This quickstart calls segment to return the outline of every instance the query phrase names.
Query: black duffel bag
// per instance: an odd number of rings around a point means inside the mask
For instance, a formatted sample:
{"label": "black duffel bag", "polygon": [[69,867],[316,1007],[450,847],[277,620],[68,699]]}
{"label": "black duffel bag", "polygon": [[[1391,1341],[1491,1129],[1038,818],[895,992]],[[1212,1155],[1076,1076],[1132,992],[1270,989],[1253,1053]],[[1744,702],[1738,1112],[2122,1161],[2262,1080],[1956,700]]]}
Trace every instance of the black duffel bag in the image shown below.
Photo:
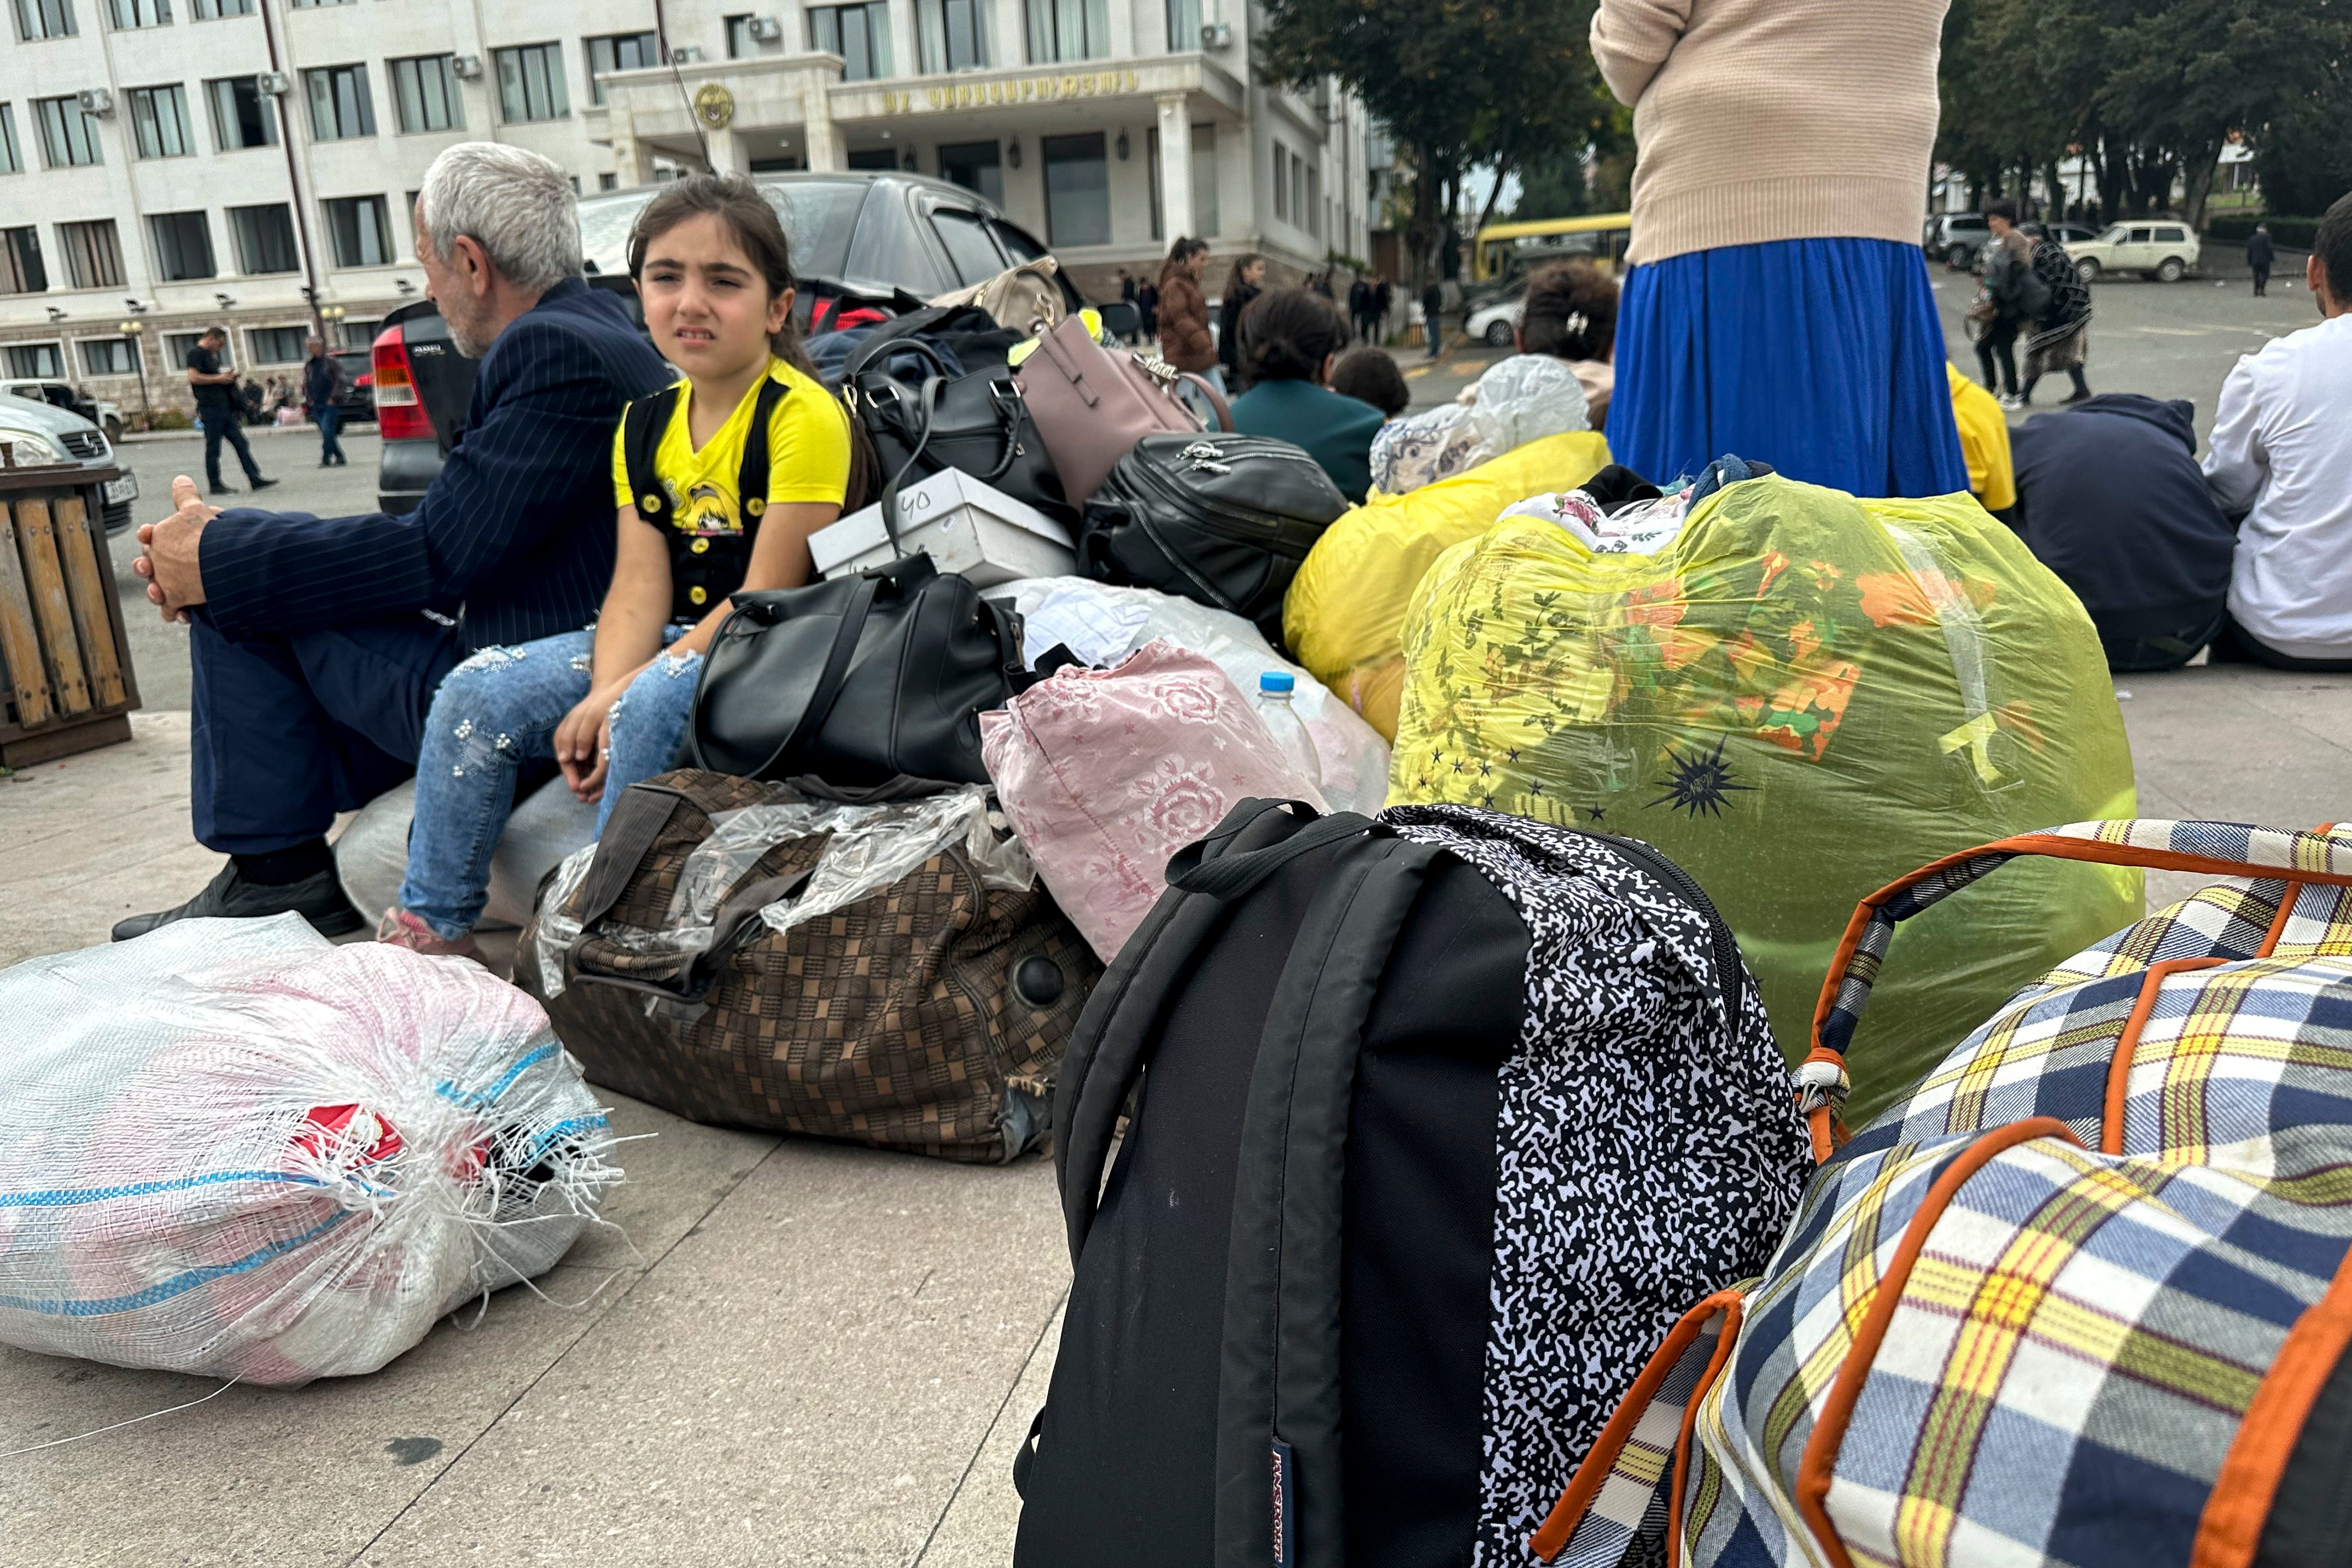
{"label": "black duffel bag", "polygon": [[[885,519],[895,519],[899,487],[950,467],[964,472],[1075,530],[1079,520],[1032,422],[998,338],[1018,339],[1018,334],[959,330],[960,322],[982,314],[966,306],[919,310],[877,329],[852,350],[842,373],[842,396],[871,441],[878,465]],[[922,361],[928,371],[911,382],[905,376],[909,358]],[[979,368],[960,371],[956,356]]]}
{"label": "black duffel bag", "polygon": [[1178,433],[1145,436],[1114,468],[1086,507],[1077,551],[1083,575],[1118,585],[1143,587],[1174,594],[1248,618],[1276,648],[1282,646],[1283,601],[1290,581],[1324,530],[1350,505],[1312,455],[1288,442],[1248,435]]}
{"label": "black duffel bag", "polygon": [[919,554],[856,574],[791,590],[740,592],[709,647],[696,693],[688,739],[692,766],[715,772],[774,781],[806,775],[845,788],[876,785],[901,777],[983,784],[978,714],[1003,705],[1025,684],[1018,620],[959,576],[939,574],[929,556]]}

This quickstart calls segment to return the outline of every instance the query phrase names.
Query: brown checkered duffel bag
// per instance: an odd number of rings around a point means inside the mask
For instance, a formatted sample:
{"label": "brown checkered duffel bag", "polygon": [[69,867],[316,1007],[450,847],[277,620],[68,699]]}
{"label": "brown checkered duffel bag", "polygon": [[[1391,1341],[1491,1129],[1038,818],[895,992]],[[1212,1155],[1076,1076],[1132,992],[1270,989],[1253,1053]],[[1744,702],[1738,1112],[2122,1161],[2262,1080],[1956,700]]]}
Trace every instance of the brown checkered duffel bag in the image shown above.
{"label": "brown checkered duffel bag", "polygon": [[1019,847],[989,825],[985,790],[975,787],[874,806],[813,800],[786,786],[683,769],[631,788],[616,804],[591,861],[567,864],[550,885],[518,951],[516,982],[544,1001],[559,1036],[594,1082],[701,1122],[835,1137],[963,1161],[1009,1161],[1046,1136],[1053,1073],[1100,965],[1040,884]]}

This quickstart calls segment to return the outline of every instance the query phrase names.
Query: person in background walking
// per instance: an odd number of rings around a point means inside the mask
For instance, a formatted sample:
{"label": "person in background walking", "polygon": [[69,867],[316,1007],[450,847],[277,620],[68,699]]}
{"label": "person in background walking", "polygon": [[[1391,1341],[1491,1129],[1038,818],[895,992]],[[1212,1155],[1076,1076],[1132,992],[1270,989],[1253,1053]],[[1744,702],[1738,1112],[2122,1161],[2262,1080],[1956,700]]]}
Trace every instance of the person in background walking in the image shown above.
{"label": "person in background walking", "polygon": [[1313,291],[1327,300],[1335,300],[1332,285],[1330,269],[1327,268],[1314,277],[1309,286]]}
{"label": "person in background walking", "polygon": [[321,442],[320,466],[347,465],[347,457],[340,445],[338,434],[341,413],[335,401],[342,388],[342,368],[328,351],[321,338],[313,335],[307,340],[309,357],[304,365],[302,389],[306,412],[320,431]]}
{"label": "person in background walking", "polygon": [[[1993,240],[1987,252],[1983,272],[1983,294],[1971,308],[1971,318],[1984,328],[1976,346],[1984,384],[1999,391],[2003,408],[2022,407],[2013,349],[2021,324],[2032,318],[2042,290],[2034,273],[2032,243],[2016,227],[2014,204],[1998,199],[1987,205],[1985,216]],[[1996,384],[1996,360],[2000,378]]]}
{"label": "person in background walking", "polygon": [[1350,285],[1348,297],[1348,308],[1353,339],[1368,340],[1370,336],[1368,319],[1370,312],[1371,291],[1369,282],[1360,275]]}
{"label": "person in background walking", "polygon": [[1220,305],[1220,327],[1217,347],[1218,361],[1223,371],[1227,389],[1236,394],[1245,390],[1244,363],[1240,351],[1239,322],[1242,312],[1262,293],[1266,268],[1265,258],[1255,253],[1245,253],[1234,261],[1226,280]]}
{"label": "person in background walking", "polygon": [[1145,280],[1137,290],[1137,303],[1139,314],[1141,336],[1146,342],[1156,343],[1158,336],[1158,311],[1160,294],[1156,283]]}
{"label": "person in background walking", "polygon": [[1158,284],[1157,327],[1161,356],[1176,370],[1202,374],[1224,389],[1219,375],[1218,354],[1210,332],[1208,310],[1199,280],[1210,256],[1207,241],[1193,237],[1179,237],[1163,265]]}
{"label": "person in background walking", "polygon": [[2245,256],[2253,278],[2252,293],[2255,298],[2266,298],[2268,280],[2275,260],[2275,249],[2266,224],[2259,222],[2246,244]]}
{"label": "person in background walking", "polygon": [[1386,326],[1393,303],[1393,287],[1384,275],[1380,275],[1374,283],[1370,305],[1372,316],[1370,340],[1377,344],[1386,337]]}
{"label": "person in background walking", "polygon": [[187,359],[187,379],[191,384],[205,435],[205,463],[210,493],[216,496],[236,493],[223,482],[219,451],[224,441],[233,447],[253,490],[259,491],[278,483],[261,475],[241,427],[243,411],[237,396],[236,371],[221,368],[220,353],[228,340],[226,329],[215,325],[205,329]]}
{"label": "person in background walking", "polygon": [[2043,375],[2063,370],[2071,377],[2074,390],[2061,403],[2073,404],[2091,397],[2084,369],[2087,350],[2087,329],[2093,312],[2090,292],[2061,242],[2039,225],[2028,226],[2032,238],[2032,263],[2033,276],[2047,291],[2049,301],[2038,319],[2038,329],[2027,341],[2027,360],[2018,403],[2030,405],[2035,386]]}
{"label": "person in background walking", "polygon": [[1444,298],[1443,287],[1433,277],[1422,292],[1421,302],[1428,358],[1433,361],[1439,357],[1442,335],[1442,316]]}
{"label": "person in background walking", "polygon": [[1590,31],[1593,56],[1612,93],[1632,107],[1638,153],[1609,435],[1616,459],[1662,485],[1726,453],[1767,461],[1790,477],[1866,496],[1940,497],[1968,488],[1945,373],[1944,338],[1920,244],[1924,182],[1938,123],[1937,67],[1947,0],[1601,0]]}
{"label": "person in background walking", "polygon": [[1139,326],[1141,314],[1136,281],[1128,269],[1122,267],[1118,270],[1121,300],[1135,310],[1135,318]]}

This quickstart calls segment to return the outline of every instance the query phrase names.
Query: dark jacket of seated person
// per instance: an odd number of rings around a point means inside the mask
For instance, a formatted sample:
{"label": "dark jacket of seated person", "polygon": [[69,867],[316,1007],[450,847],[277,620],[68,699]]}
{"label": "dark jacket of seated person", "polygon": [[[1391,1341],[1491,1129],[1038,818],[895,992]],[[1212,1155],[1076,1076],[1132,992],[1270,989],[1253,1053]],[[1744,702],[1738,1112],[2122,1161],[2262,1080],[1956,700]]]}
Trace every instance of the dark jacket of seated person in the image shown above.
{"label": "dark jacket of seated person", "polygon": [[1242,351],[1251,368],[1252,390],[1232,402],[1234,424],[1239,433],[1284,440],[1306,449],[1351,503],[1361,503],[1370,485],[1370,447],[1385,416],[1370,404],[1331,392],[1327,385],[1334,355],[1349,346],[1348,327],[1333,302],[1306,288],[1272,290],[1252,302],[1241,319]]}
{"label": "dark jacket of seated person", "polygon": [[2162,402],[2138,394],[2111,392],[2029,421],[2011,433],[2019,527],[2029,548],[2076,593],[2098,631],[2112,670],[2147,671],[2180,667],[2211,639],[2223,621],[2236,533],[2214,502],[2196,460],[2193,404],[2184,400]]}

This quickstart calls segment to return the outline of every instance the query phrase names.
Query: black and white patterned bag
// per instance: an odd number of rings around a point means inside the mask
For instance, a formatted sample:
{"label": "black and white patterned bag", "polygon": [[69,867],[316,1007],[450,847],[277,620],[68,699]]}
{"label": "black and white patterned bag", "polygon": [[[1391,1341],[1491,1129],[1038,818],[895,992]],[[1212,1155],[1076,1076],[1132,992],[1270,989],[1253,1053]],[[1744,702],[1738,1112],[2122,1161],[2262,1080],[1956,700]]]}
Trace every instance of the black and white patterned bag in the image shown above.
{"label": "black and white patterned bag", "polygon": [[[1016,1568],[1339,1568],[1513,1564],[1659,1337],[1694,1301],[1760,1270],[1790,1217],[1811,1162],[1789,1077],[1732,936],[1694,882],[1648,845],[1452,805],[1319,818],[1297,804],[1249,801],[1171,864],[1170,890],[1098,985],[1066,1057],[1056,1094],[1056,1156],[1076,1273],[1049,1397],[1016,1468],[1024,1496]],[[1115,1165],[1109,1152],[1132,1089],[1132,1113]]]}

